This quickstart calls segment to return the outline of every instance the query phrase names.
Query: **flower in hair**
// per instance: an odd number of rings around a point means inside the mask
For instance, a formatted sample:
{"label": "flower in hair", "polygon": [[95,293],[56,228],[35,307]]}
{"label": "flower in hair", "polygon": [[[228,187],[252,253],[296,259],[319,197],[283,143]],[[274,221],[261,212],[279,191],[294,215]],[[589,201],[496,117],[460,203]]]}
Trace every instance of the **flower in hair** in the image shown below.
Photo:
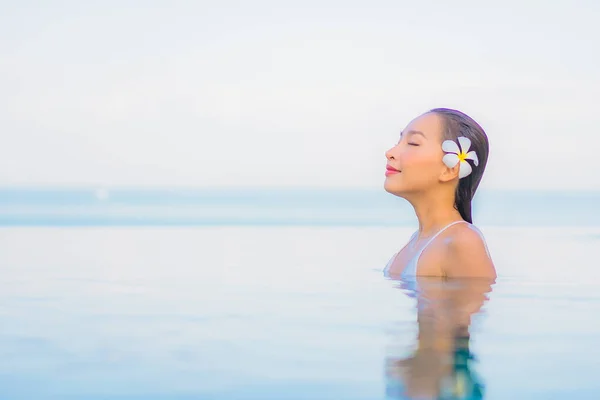
{"label": "flower in hair", "polygon": [[458,138],[458,145],[455,141],[449,140],[445,140],[442,144],[442,150],[446,153],[443,158],[443,162],[447,167],[451,168],[455,167],[460,162],[459,171],[459,180],[469,175],[472,171],[472,166],[465,160],[472,160],[475,166],[478,166],[479,162],[477,155],[475,151],[469,151],[472,142],[466,137],[462,136]]}

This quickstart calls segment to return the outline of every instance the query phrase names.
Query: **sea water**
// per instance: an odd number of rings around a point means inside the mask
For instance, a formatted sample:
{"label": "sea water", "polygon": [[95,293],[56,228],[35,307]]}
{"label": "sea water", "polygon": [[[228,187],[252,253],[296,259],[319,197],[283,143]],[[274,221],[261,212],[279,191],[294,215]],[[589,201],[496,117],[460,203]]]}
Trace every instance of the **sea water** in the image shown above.
{"label": "sea water", "polygon": [[431,398],[436,390],[444,398],[527,399],[600,399],[598,372],[600,365],[600,230],[599,195],[592,193],[483,192],[476,205],[476,223],[485,235],[500,278],[488,287],[422,281],[418,286],[385,278],[381,271],[391,256],[407,241],[417,225],[411,210],[404,202],[370,191],[287,191],[147,190],[94,188],[90,189],[4,189],[0,200],[0,399],[372,399]]}

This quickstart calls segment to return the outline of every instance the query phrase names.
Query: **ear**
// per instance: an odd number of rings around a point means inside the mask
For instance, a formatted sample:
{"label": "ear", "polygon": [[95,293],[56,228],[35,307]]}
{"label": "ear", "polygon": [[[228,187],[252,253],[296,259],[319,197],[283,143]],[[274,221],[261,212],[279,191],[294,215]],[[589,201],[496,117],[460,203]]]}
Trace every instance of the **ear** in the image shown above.
{"label": "ear", "polygon": [[440,173],[439,178],[440,182],[448,182],[458,178],[460,163],[457,163],[454,167],[450,168],[444,164],[442,162],[442,169]]}

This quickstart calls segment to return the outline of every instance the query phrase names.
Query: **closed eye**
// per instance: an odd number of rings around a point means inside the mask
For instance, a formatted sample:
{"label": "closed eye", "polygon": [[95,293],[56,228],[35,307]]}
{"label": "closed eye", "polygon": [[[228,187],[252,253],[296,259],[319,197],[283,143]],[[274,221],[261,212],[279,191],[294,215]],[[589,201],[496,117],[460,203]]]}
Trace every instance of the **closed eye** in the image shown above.
{"label": "closed eye", "polygon": [[414,146],[419,146],[419,144],[415,143],[408,143],[409,145]]}

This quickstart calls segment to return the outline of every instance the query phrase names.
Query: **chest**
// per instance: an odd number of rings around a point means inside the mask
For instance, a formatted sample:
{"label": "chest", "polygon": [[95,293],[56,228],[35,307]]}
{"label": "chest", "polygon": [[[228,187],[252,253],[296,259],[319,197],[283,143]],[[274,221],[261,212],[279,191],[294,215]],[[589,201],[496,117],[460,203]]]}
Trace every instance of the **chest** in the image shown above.
{"label": "chest", "polygon": [[443,276],[445,256],[447,252],[447,246],[446,241],[442,238],[437,238],[428,244],[410,243],[400,250],[392,260],[388,270],[390,276],[399,276],[406,272],[420,276]]}

